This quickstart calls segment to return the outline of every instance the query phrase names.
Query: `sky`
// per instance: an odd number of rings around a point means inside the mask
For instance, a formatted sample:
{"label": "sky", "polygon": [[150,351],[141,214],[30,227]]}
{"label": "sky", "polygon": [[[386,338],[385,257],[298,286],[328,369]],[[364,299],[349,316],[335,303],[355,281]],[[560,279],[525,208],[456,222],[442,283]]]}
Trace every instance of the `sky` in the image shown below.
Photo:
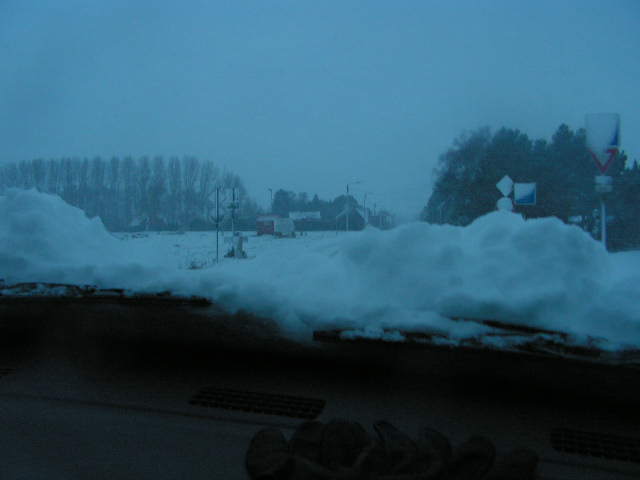
{"label": "sky", "polygon": [[640,28],[640,0],[472,1],[282,0],[240,1],[0,0],[0,162],[44,157],[140,155],[198,155],[240,174],[251,196],[267,207],[270,188],[306,192],[330,199],[344,192],[348,182],[353,194],[405,218],[416,217],[430,196],[437,159],[460,133],[483,126],[519,128],[533,138],[549,138],[561,123],[582,128],[586,112],[618,112],[621,116],[622,147],[632,159],[640,159]]}

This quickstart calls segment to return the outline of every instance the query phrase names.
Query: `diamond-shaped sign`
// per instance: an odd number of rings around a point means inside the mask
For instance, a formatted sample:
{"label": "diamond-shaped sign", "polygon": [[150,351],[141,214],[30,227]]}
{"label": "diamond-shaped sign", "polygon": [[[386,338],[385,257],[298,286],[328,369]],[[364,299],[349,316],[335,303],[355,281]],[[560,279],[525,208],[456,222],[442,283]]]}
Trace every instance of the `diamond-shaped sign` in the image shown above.
{"label": "diamond-shaped sign", "polygon": [[514,182],[513,181],[508,175],[506,175],[495,185],[498,189],[505,197],[510,195],[511,192],[513,187]]}

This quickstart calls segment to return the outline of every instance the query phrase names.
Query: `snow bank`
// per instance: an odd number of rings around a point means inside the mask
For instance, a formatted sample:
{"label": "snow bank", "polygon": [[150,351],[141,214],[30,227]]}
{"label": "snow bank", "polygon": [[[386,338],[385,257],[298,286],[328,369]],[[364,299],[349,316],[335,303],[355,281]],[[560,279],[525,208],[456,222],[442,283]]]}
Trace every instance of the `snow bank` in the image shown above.
{"label": "snow bank", "polygon": [[99,218],[88,219],[82,210],[71,206],[57,196],[42,194],[32,190],[9,189],[6,194],[0,197],[0,276],[7,284],[26,281],[110,284],[117,285],[124,282],[128,277],[133,281],[143,281],[153,267],[153,256],[143,251],[134,252],[108,232]]}
{"label": "snow bank", "polygon": [[447,317],[490,319],[568,332],[579,342],[589,336],[602,337],[612,342],[640,347],[640,254],[610,254],[580,229],[551,218],[524,221],[519,215],[501,212],[486,215],[465,228],[414,223],[389,231],[368,230],[357,233],[261,242],[250,260],[228,260],[209,269],[187,270],[169,262],[167,247],[150,241],[118,240],[108,233],[98,219],[87,219],[83,213],[55,197],[30,191],[11,190],[0,199],[0,275],[6,282],[35,281],[90,283],[103,288],[120,287],[147,290],[170,289],[176,293],[204,295],[232,310],[240,308],[277,319],[287,334],[307,339],[312,329],[340,327],[366,330],[366,335],[388,328],[445,334],[454,339],[486,333],[488,327],[472,322],[454,321]]}

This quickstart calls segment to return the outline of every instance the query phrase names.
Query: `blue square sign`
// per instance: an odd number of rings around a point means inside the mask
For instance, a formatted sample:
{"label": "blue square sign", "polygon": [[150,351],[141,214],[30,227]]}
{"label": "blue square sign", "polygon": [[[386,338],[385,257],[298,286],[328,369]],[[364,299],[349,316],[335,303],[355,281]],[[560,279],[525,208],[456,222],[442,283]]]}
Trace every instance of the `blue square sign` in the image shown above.
{"label": "blue square sign", "polygon": [[514,183],[514,203],[518,205],[536,205],[537,183]]}

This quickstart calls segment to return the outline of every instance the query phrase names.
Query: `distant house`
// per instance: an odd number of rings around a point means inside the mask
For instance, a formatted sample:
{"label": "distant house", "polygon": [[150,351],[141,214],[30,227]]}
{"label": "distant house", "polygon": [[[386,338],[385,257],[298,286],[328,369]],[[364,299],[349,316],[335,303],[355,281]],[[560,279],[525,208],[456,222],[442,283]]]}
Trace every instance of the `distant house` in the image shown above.
{"label": "distant house", "polygon": [[336,230],[346,230],[347,228],[352,231],[365,229],[365,222],[363,214],[359,211],[360,207],[345,206],[345,208],[336,216],[335,225]]}
{"label": "distant house", "polygon": [[301,231],[319,230],[322,226],[321,211],[293,211],[289,213],[289,218],[294,222],[296,230]]}
{"label": "distant house", "polygon": [[293,211],[289,213],[289,218],[295,221],[302,220],[320,220],[321,216],[320,211]]}
{"label": "distant house", "polygon": [[393,218],[391,214],[387,212],[383,211],[373,215],[369,215],[369,225],[382,229],[389,229],[393,227]]}

